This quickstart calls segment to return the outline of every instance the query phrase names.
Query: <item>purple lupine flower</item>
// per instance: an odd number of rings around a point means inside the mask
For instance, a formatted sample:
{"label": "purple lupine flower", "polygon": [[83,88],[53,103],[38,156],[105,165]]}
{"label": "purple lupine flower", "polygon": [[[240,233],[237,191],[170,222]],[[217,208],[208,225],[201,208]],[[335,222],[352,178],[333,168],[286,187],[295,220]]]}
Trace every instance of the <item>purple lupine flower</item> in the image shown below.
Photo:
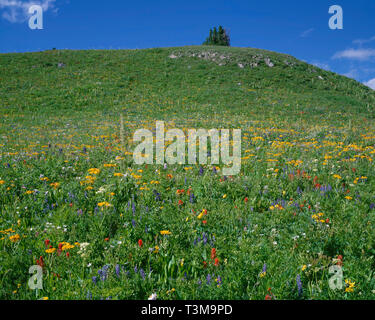
{"label": "purple lupine flower", "polygon": [[264,274],[267,270],[267,265],[268,264],[264,263],[262,271]]}
{"label": "purple lupine flower", "polygon": [[199,176],[200,174],[202,176],[204,172],[204,170],[202,166],[200,166],[199,172]]}
{"label": "purple lupine flower", "polygon": [[193,193],[191,191],[190,196],[189,200],[191,202],[189,203],[194,203],[195,201],[195,197]]}
{"label": "purple lupine flower", "polygon": [[296,281],[297,283],[298,295],[301,296],[303,291],[302,286],[301,278],[300,275],[297,275]]}
{"label": "purple lupine flower", "polygon": [[135,204],[136,203],[132,202],[132,210],[133,216],[135,213],[136,208],[135,210]]}
{"label": "purple lupine flower", "polygon": [[220,276],[218,276],[217,281],[217,285],[220,286],[222,282],[222,280]]}
{"label": "purple lupine flower", "polygon": [[132,223],[131,221],[133,227],[136,227],[136,223],[134,219],[132,219]]}
{"label": "purple lupine flower", "polygon": [[374,209],[375,208],[375,204],[373,203],[371,203],[370,206],[370,210]]}
{"label": "purple lupine flower", "polygon": [[134,272],[137,273],[138,271],[138,269],[136,265],[134,268]]}
{"label": "purple lupine flower", "polygon": [[203,241],[204,246],[207,242],[207,237],[205,233],[203,233],[202,239]]}
{"label": "purple lupine flower", "polygon": [[115,272],[118,278],[120,275],[120,265],[118,264],[116,264],[115,268]]}
{"label": "purple lupine flower", "polygon": [[202,283],[201,279],[200,281],[199,279],[198,282],[197,282],[199,287],[201,287]]}
{"label": "purple lupine flower", "polygon": [[98,273],[100,277],[101,281],[105,281],[107,279],[109,266],[105,265],[107,266],[102,267],[102,269],[98,270]]}
{"label": "purple lupine flower", "polygon": [[92,281],[95,285],[97,282],[97,276],[93,276],[92,279]]}
{"label": "purple lupine flower", "polygon": [[159,193],[155,190],[153,190],[153,192],[155,196],[155,201],[161,201],[160,193]]}
{"label": "purple lupine flower", "polygon": [[217,167],[213,166],[213,173],[216,174],[217,172],[216,168]]}
{"label": "purple lupine flower", "polygon": [[140,274],[143,280],[145,280],[145,273],[143,269],[141,267],[140,272]]}
{"label": "purple lupine flower", "polygon": [[207,284],[208,286],[210,284],[211,280],[211,276],[209,273],[206,278]]}
{"label": "purple lupine flower", "polygon": [[302,195],[302,191],[300,187],[298,185],[297,190],[296,192],[300,195],[301,193]]}

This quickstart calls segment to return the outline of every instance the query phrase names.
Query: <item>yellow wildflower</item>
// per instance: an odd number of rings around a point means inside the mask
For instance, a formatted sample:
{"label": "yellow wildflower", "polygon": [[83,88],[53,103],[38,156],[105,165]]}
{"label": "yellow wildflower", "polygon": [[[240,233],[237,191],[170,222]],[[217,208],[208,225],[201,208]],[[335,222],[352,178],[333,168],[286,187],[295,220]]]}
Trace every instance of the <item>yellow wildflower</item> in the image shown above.
{"label": "yellow wildflower", "polygon": [[100,169],[95,168],[91,168],[88,170],[89,174],[99,175],[98,174],[100,173]]}
{"label": "yellow wildflower", "polygon": [[56,182],[55,183],[51,183],[50,186],[51,186],[55,189],[57,189],[60,185],[60,183]]}
{"label": "yellow wildflower", "polygon": [[160,231],[161,235],[171,235],[171,232],[168,230],[164,230]]}
{"label": "yellow wildflower", "polygon": [[99,207],[104,207],[102,206],[108,207],[113,206],[111,204],[105,201],[103,202],[101,202],[97,204]]}
{"label": "yellow wildflower", "polygon": [[15,234],[15,235],[9,237],[10,241],[15,242],[19,241],[20,239],[20,238],[19,234]]}

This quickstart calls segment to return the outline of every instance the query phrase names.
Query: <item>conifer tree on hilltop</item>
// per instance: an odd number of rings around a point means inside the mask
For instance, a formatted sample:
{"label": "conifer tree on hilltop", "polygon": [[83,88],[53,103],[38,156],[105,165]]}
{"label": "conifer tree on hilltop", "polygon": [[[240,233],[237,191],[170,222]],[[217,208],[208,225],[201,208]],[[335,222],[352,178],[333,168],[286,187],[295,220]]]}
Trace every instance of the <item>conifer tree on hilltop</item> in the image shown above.
{"label": "conifer tree on hilltop", "polygon": [[212,31],[212,29],[210,29],[209,36],[203,44],[204,45],[213,45],[226,46],[230,46],[230,39],[228,31],[221,26],[219,26],[219,28],[214,27]]}

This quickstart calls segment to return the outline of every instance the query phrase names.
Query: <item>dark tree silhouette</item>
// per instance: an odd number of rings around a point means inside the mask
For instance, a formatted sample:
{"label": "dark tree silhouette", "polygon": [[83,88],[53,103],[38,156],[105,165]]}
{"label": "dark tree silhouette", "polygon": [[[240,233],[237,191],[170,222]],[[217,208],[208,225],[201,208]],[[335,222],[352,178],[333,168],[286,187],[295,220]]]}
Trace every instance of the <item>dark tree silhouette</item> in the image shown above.
{"label": "dark tree silhouette", "polygon": [[212,29],[210,29],[209,36],[203,44],[204,45],[213,45],[226,46],[230,46],[230,39],[228,31],[221,26],[219,26],[219,28],[214,27],[212,31]]}

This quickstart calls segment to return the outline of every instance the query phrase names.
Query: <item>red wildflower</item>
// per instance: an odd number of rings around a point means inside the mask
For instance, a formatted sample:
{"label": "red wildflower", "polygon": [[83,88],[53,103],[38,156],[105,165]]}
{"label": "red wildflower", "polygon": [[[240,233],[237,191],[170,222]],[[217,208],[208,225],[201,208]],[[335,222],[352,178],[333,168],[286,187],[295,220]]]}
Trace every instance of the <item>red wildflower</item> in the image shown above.
{"label": "red wildflower", "polygon": [[36,264],[43,268],[45,266],[44,261],[42,256],[40,256],[40,258],[36,260]]}
{"label": "red wildflower", "polygon": [[248,197],[245,197],[244,202],[247,203],[248,201]]}
{"label": "red wildflower", "polygon": [[207,262],[205,261],[203,261],[203,265],[205,269],[207,266]]}
{"label": "red wildflower", "polygon": [[70,257],[70,253],[68,251],[66,254],[67,259],[68,258]]}
{"label": "red wildflower", "polygon": [[138,242],[139,247],[142,247],[143,246],[143,242],[142,239],[139,239]]}
{"label": "red wildflower", "polygon": [[109,237],[108,237],[103,240],[105,241],[109,241]]}
{"label": "red wildflower", "polygon": [[214,265],[217,266],[219,265],[219,259],[217,258],[215,258],[215,261]]}
{"label": "red wildflower", "polygon": [[272,297],[271,296],[267,294],[265,297],[265,300],[272,300]]}
{"label": "red wildflower", "polygon": [[183,201],[181,200],[179,200],[178,203],[179,207],[181,205],[183,205]]}
{"label": "red wildflower", "polygon": [[202,222],[203,224],[207,224],[207,220],[203,220]]}
{"label": "red wildflower", "polygon": [[211,258],[212,260],[216,258],[216,250],[217,249],[213,248],[211,250]]}
{"label": "red wildflower", "polygon": [[47,238],[44,242],[46,247],[48,247],[50,243],[50,240],[48,239]]}

